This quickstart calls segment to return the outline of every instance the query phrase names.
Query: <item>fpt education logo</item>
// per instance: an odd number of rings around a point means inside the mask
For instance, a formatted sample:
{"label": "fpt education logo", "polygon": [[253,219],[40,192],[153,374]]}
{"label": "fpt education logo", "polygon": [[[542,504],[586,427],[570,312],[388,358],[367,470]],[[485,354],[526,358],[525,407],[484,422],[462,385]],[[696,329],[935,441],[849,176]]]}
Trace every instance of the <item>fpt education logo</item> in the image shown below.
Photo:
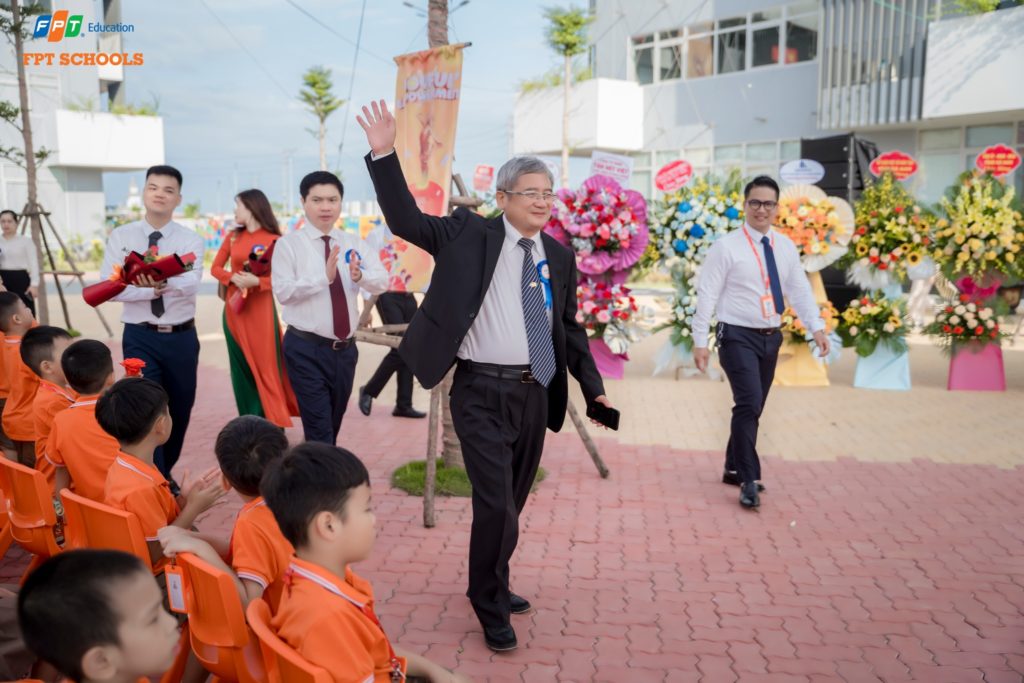
{"label": "fpt education logo", "polygon": [[[33,32],[33,39],[44,39],[49,43],[58,43],[66,39],[83,37],[88,33],[100,34],[117,33],[134,33],[134,25],[125,23],[105,24],[84,21],[84,16],[79,14],[72,15],[66,10],[61,10],[51,14],[37,16]],[[144,62],[143,53],[73,52],[54,53],[49,52],[25,52],[23,56],[24,65],[45,66],[75,66],[141,66]]]}

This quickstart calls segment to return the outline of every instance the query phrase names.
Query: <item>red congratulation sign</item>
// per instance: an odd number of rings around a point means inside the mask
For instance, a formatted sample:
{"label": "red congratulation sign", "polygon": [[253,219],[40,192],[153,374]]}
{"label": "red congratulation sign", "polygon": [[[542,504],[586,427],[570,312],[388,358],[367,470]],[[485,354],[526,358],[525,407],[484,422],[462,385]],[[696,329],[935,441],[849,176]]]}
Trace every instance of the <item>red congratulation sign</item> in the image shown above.
{"label": "red congratulation sign", "polygon": [[494,166],[486,165],[481,164],[476,166],[474,174],[474,188],[478,191],[484,192],[490,189],[494,176]]}
{"label": "red congratulation sign", "polygon": [[976,165],[980,170],[990,172],[996,176],[1002,176],[1011,173],[1021,164],[1021,157],[1011,148],[1003,144],[987,147],[976,159]]}
{"label": "red congratulation sign", "polygon": [[693,172],[691,164],[684,160],[677,160],[666,165],[659,170],[655,178],[655,183],[657,188],[665,192],[672,192],[682,187],[691,179]]}
{"label": "red congratulation sign", "polygon": [[891,172],[896,179],[902,181],[913,175],[918,169],[918,165],[915,159],[909,155],[900,151],[892,151],[880,155],[871,162],[869,168],[872,174],[876,176],[880,176],[886,172]]}

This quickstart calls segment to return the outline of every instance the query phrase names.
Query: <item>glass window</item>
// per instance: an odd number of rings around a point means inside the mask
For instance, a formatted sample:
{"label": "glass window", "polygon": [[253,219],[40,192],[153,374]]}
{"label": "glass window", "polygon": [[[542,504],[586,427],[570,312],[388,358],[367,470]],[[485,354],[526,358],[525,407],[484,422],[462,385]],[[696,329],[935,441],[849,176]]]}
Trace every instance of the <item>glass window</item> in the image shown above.
{"label": "glass window", "polygon": [[788,13],[790,16],[810,12],[816,12],[818,3],[813,1],[807,1],[791,3],[788,7]]}
{"label": "glass window", "polygon": [[933,203],[938,201],[942,196],[946,188],[954,182],[956,178],[964,169],[964,164],[959,152],[941,153],[921,153],[919,160],[919,170],[916,175],[918,184],[917,194],[922,203]]}
{"label": "glass window", "polygon": [[706,36],[698,38],[692,38],[688,41],[687,60],[687,78],[697,78],[712,75],[713,71],[713,59],[712,36]]}
{"label": "glass window", "polygon": [[742,161],[743,157],[743,145],[725,145],[715,147],[715,163],[720,164],[723,162]]}
{"label": "glass window", "polygon": [[629,184],[630,188],[641,193],[645,197],[650,197],[652,193],[651,190],[651,173],[648,171],[634,171],[631,176]]}
{"label": "glass window", "polygon": [[752,179],[754,176],[764,175],[772,177],[777,177],[778,168],[774,166],[753,165],[748,167],[745,176]]}
{"label": "glass window", "polygon": [[673,45],[666,47],[660,47],[659,80],[663,81],[677,79],[681,78],[682,72],[682,45]]}
{"label": "glass window", "polygon": [[662,40],[668,40],[679,37],[683,34],[681,29],[673,29],[675,30],[663,31],[659,32],[659,38]]}
{"label": "glass window", "polygon": [[961,128],[945,128],[947,129],[926,130],[920,132],[920,150],[959,149],[961,142]]}
{"label": "glass window", "polygon": [[699,22],[688,27],[688,32],[691,36],[698,33],[712,32],[714,26],[713,22]]}
{"label": "glass window", "polygon": [[774,161],[776,158],[776,145],[773,141],[768,143],[748,143],[746,146],[746,152],[745,157],[747,161],[763,161],[770,160]]}
{"label": "glass window", "polygon": [[640,49],[636,49],[634,53],[635,73],[637,82],[642,85],[652,83],[654,74],[653,65],[653,48],[648,47]]}
{"label": "glass window", "polygon": [[1017,144],[1024,144],[1024,122],[1018,123],[1017,134]]}
{"label": "glass window", "polygon": [[751,19],[752,22],[760,22],[773,20],[781,18],[782,14],[781,8],[776,8],[753,13]]}
{"label": "glass window", "polygon": [[635,36],[632,39],[633,45],[640,45],[650,43],[652,43],[654,39],[653,34],[647,34],[649,35]]}
{"label": "glass window", "polygon": [[985,147],[997,144],[1013,144],[1013,125],[1008,123],[1006,124],[1001,124],[977,126],[968,126],[966,129],[966,147]]}
{"label": "glass window", "polygon": [[801,145],[800,141],[784,141],[780,143],[780,160],[784,163],[792,160],[796,160],[800,158],[801,150]]}
{"label": "glass window", "polygon": [[793,63],[813,60],[816,56],[818,19],[816,15],[793,19],[787,22],[786,35],[786,50],[784,63]]}
{"label": "glass window", "polygon": [[746,31],[731,31],[718,34],[717,39],[718,48],[717,53],[717,74],[725,74],[744,70],[746,63]]}
{"label": "glass window", "polygon": [[718,21],[718,29],[725,29],[732,28],[740,26],[744,26],[746,23],[746,17],[739,17],[733,18]]}
{"label": "glass window", "polygon": [[656,152],[656,160],[655,167],[659,169],[665,165],[680,158],[678,150],[664,150]]}
{"label": "glass window", "polygon": [[706,148],[691,148],[684,151],[683,158],[690,162],[693,166],[710,164],[710,149]]}
{"label": "glass window", "polygon": [[650,168],[651,160],[650,152],[642,151],[632,155],[635,164],[635,168]]}
{"label": "glass window", "polygon": [[752,30],[752,67],[778,64],[779,60],[780,45],[779,38],[780,28],[776,26]]}

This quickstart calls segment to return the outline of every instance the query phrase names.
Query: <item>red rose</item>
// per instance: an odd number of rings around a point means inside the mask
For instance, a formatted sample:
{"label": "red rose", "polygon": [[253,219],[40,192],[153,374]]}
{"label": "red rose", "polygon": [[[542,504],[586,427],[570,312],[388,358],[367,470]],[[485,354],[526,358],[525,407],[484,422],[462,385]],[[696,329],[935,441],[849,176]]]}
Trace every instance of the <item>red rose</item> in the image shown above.
{"label": "red rose", "polygon": [[945,308],[945,312],[948,313],[952,313],[954,309],[953,308],[952,306],[946,306]]}
{"label": "red rose", "polygon": [[964,330],[964,328],[960,326],[957,326],[953,328],[953,334],[958,335],[962,334]]}
{"label": "red rose", "polygon": [[922,244],[924,245],[926,245],[930,244],[930,238],[926,237],[922,237]]}
{"label": "red rose", "polygon": [[878,263],[879,259],[877,256],[870,256],[869,259],[870,263]]}
{"label": "red rose", "polygon": [[859,226],[857,230],[857,234],[862,235],[866,234],[867,230],[867,226]]}
{"label": "red rose", "polygon": [[878,211],[871,211],[869,215],[872,217],[876,217],[879,215]]}
{"label": "red rose", "polygon": [[891,261],[895,261],[898,260],[898,256],[891,252],[889,256]]}
{"label": "red rose", "polygon": [[894,212],[898,214],[900,214],[904,211],[904,207],[900,206],[896,206],[895,208],[894,206]]}
{"label": "red rose", "polygon": [[959,300],[964,303],[968,302],[970,298],[967,294],[962,294],[959,296]]}
{"label": "red rose", "polygon": [[121,364],[125,369],[125,377],[142,377],[142,370],[146,367],[146,363],[142,360],[137,358],[126,358]]}
{"label": "red rose", "polygon": [[943,328],[943,332],[946,333],[950,333],[951,331],[951,327],[948,325],[944,325]]}
{"label": "red rose", "polygon": [[883,262],[882,262],[878,264],[879,271],[880,270],[887,270],[887,264]]}
{"label": "red rose", "polygon": [[995,329],[990,332],[990,336],[993,340],[994,339],[997,337],[997,332]]}

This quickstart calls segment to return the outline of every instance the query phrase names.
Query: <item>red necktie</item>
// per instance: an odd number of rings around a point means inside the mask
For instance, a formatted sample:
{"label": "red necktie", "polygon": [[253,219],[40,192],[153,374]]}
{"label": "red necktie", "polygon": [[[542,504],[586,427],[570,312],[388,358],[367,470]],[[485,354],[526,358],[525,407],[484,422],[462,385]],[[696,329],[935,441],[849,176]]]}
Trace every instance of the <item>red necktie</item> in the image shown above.
{"label": "red necktie", "polygon": [[[346,340],[350,334],[350,322],[347,301],[341,279],[339,263],[339,269],[329,287],[333,315],[334,333],[339,340]],[[320,238],[324,241],[325,261],[329,258],[332,248],[329,234]]]}

